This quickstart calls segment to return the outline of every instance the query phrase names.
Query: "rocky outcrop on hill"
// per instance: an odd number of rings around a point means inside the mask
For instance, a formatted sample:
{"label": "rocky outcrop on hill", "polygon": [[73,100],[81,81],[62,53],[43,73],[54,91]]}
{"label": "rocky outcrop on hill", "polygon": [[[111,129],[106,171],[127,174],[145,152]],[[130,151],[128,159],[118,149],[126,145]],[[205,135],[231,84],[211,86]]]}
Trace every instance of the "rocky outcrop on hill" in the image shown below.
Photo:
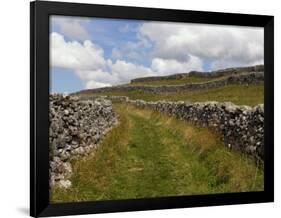
{"label": "rocky outcrop on hill", "polygon": [[50,186],[56,185],[67,188],[67,187],[71,186],[71,182],[68,180],[72,172],[72,169],[70,161],[74,158],[88,154],[92,149],[96,148],[98,144],[104,136],[117,122],[116,116],[112,109],[111,101],[102,98],[98,98],[92,101],[82,100],[76,97],[65,96],[58,94],[54,94],[49,96],[50,104],[50,111],[49,116],[50,124],[49,128],[50,174]]}
{"label": "rocky outcrop on hill", "polygon": [[208,82],[202,83],[195,83],[180,85],[172,85],[150,86],[146,85],[132,86],[134,85],[128,86],[116,86],[100,88],[89,90],[83,90],[74,94],[78,95],[100,93],[119,91],[124,92],[139,91],[158,94],[157,93],[179,92],[186,91],[190,91],[222,87],[227,85],[244,84],[252,84],[263,83],[264,79],[264,72],[252,72],[245,74],[233,75],[226,78],[216,80]]}
{"label": "rocky outcrop on hill", "polygon": [[138,107],[151,109],[169,114],[183,120],[204,126],[213,128],[220,133],[227,147],[234,149],[253,156],[259,161],[262,161],[264,156],[264,105],[259,105],[255,107],[241,106],[237,106],[231,103],[207,102],[198,103],[182,102],[168,102],[164,101],[148,102],[141,100],[128,100],[127,102]]}
{"label": "rocky outcrop on hill", "polygon": [[88,100],[93,101],[97,99],[101,99],[101,98],[112,101],[113,102],[125,102],[129,100],[129,97],[125,96],[97,96],[93,95],[89,96],[85,96],[81,95],[83,96],[79,96],[79,99],[82,100]]}
{"label": "rocky outcrop on hill", "polygon": [[165,76],[160,76],[146,77],[138,78],[131,80],[132,83],[137,82],[160,81],[158,80],[171,80],[188,78],[190,76],[194,76],[208,78],[214,78],[223,76],[227,76],[234,75],[242,73],[261,72],[265,71],[264,70],[264,66],[262,65],[257,65],[255,66],[245,67],[233,68],[229,68],[215,71],[207,72],[192,71],[188,73],[182,73]]}

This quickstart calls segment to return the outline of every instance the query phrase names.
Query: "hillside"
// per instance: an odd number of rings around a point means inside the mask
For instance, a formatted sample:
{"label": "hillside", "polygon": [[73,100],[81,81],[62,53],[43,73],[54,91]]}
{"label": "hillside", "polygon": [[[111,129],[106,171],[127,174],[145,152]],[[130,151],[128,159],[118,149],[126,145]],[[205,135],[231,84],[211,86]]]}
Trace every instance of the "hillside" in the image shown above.
{"label": "hillside", "polygon": [[188,73],[182,73],[165,76],[146,77],[133,79],[129,85],[176,85],[192,83],[198,83],[211,81],[226,78],[229,76],[244,74],[245,74],[253,72],[263,72],[264,70],[264,66],[262,65],[255,65],[257,66],[246,67],[234,68],[230,68],[214,71],[206,72],[192,71]]}
{"label": "hillside", "polygon": [[135,78],[129,84],[81,91],[67,96],[50,96],[51,103],[50,154],[52,158],[50,171],[51,175],[50,201],[53,203],[116,199],[128,199],[154,197],[237,192],[262,191],[264,186],[263,160],[264,156],[264,83],[263,65],[244,68],[234,68],[211,72],[192,72],[185,74],[178,74],[162,77]]}
{"label": "hillside", "polygon": [[239,105],[247,105],[252,106],[263,103],[264,97],[264,90],[263,86],[264,76],[262,64],[257,66],[238,68],[233,68],[210,72],[192,72],[185,74],[174,74],[169,76],[159,77],[146,77],[133,79],[130,84],[101,88],[87,90],[83,90],[73,94],[80,96],[127,96],[131,99],[140,99],[148,101],[164,100],[175,101],[190,101],[194,102],[199,101],[229,101]]}

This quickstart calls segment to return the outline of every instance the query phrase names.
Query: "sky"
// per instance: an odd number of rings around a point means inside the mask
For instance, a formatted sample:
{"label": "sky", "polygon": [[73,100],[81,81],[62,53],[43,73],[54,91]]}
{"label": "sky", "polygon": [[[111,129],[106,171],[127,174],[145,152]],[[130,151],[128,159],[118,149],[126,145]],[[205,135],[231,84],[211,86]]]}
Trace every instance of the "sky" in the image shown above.
{"label": "sky", "polygon": [[232,67],[237,67],[264,64],[264,28],[232,26],[167,22],[131,20],[121,19],[72,17],[52,15],[50,19],[50,86],[51,92],[69,93],[85,89],[97,88],[129,83],[131,79],[148,76],[161,76],[179,73],[186,73],[193,70],[202,71],[208,71]]}

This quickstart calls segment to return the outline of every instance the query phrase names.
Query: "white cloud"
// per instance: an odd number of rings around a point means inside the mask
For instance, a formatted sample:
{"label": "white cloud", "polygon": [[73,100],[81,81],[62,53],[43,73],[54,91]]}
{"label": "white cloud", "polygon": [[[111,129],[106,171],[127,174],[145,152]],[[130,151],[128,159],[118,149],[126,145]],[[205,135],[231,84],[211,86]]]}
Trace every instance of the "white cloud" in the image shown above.
{"label": "white cloud", "polygon": [[50,36],[50,44],[51,66],[64,68],[76,70],[90,70],[103,68],[106,64],[103,56],[103,49],[91,42],[91,41],[87,40],[82,43],[76,41],[66,42],[63,36],[57,33],[53,32]]}
{"label": "white cloud", "polygon": [[150,68],[140,65],[127,62],[123,60],[116,60],[113,64],[110,59],[105,60],[103,49],[98,46],[91,41],[87,40],[82,43],[75,41],[66,42],[63,36],[58,33],[53,32],[50,36],[50,50],[51,56],[50,61],[51,67],[59,67],[61,68],[72,69],[84,83],[86,88],[93,87],[101,87],[125,83],[128,83],[131,79],[144,76],[155,75],[155,73]]}
{"label": "white cloud", "polygon": [[177,73],[186,73],[195,70],[199,71],[202,70],[202,62],[199,58],[191,55],[187,61],[179,61],[175,59],[167,59],[155,58],[152,60],[152,64],[151,66],[153,70],[157,72],[161,75],[167,75]]}
{"label": "white cloud", "polygon": [[161,59],[157,58],[153,59],[151,67],[146,67],[142,65],[135,64],[122,60],[118,60],[112,64],[107,64],[108,71],[98,70],[81,70],[76,72],[79,77],[86,82],[86,88],[96,88],[114,85],[129,83],[131,79],[142,77],[162,75],[168,75],[175,72],[188,72],[192,70],[202,70],[202,64],[199,58],[194,57],[190,57],[189,61],[185,62],[179,62],[175,60],[169,60]]}
{"label": "white cloud", "polygon": [[[263,64],[263,28],[258,28],[210,25],[151,22],[144,22],[138,30],[137,34],[138,40],[134,42],[129,41],[122,47],[119,45],[112,48],[112,59],[106,59],[102,48],[90,40],[79,42],[74,40],[70,41],[66,41],[62,34],[53,32],[50,36],[50,55],[51,66],[70,69],[74,71],[84,83],[86,88],[96,88],[127,83],[132,79],[139,77],[166,75],[187,72],[194,70],[203,70],[204,60],[214,69],[237,66],[241,66],[259,64]],[[136,64],[145,59],[151,61],[151,65],[147,66]]]}
{"label": "white cloud", "polygon": [[81,70],[75,71],[75,72],[81,80],[85,81],[89,81],[94,80],[98,82],[100,82],[106,84],[114,84],[117,82],[115,78],[107,71],[105,71],[101,69],[96,69],[98,70]]}
{"label": "white cloud", "polygon": [[153,57],[164,59],[173,59],[182,62],[187,59],[189,55],[194,56],[207,61],[213,62],[212,67],[227,67],[230,65],[234,65],[238,66],[243,65],[250,65],[253,63],[263,63],[263,47],[264,43],[263,34],[263,28],[246,27],[213,25],[193,24],[165,23],[159,22],[146,22],[140,28],[140,35],[154,43],[155,47],[152,53]]}
{"label": "white cloud", "polygon": [[85,24],[89,22],[89,20],[88,18],[76,17],[69,17],[54,15],[52,15],[51,18],[51,24],[56,25],[59,29],[62,34],[74,40],[79,40],[83,41],[84,40],[91,39],[90,35],[84,26]]}
{"label": "white cloud", "polygon": [[112,65],[111,69],[112,75],[118,78],[118,82],[122,83],[127,82],[128,82],[132,79],[138,77],[143,77],[148,76],[155,75],[155,71],[154,73],[150,68],[135,64],[127,62],[123,60],[118,60]]}
{"label": "white cloud", "polygon": [[118,60],[114,63],[107,62],[107,70],[97,69],[99,70],[82,70],[76,71],[76,74],[84,81],[86,81],[86,87],[89,88],[90,86],[95,88],[114,85],[122,84],[130,82],[131,79],[138,77],[140,77],[156,75],[156,72],[154,72],[149,68],[124,61],[125,60]]}
{"label": "white cloud", "polygon": [[91,80],[87,82],[86,83],[85,88],[88,89],[100,88],[110,86],[112,85],[108,83],[104,83],[93,81],[95,80]]}
{"label": "white cloud", "polygon": [[53,32],[50,36],[51,56],[51,67],[59,67],[74,70],[75,74],[84,82],[86,88],[96,88],[127,83],[132,79],[140,77],[163,75],[167,75],[172,73],[185,72],[192,70],[198,70],[202,69],[202,63],[197,57],[191,56],[183,62],[180,62],[176,60],[169,60],[158,58],[154,58],[150,67],[146,67],[142,65],[133,63],[123,60],[118,59],[123,57],[119,55],[117,49],[115,53],[117,60],[113,63],[111,59],[105,59],[103,49],[89,40],[87,40],[82,43],[75,41],[66,41],[63,36],[58,33]]}

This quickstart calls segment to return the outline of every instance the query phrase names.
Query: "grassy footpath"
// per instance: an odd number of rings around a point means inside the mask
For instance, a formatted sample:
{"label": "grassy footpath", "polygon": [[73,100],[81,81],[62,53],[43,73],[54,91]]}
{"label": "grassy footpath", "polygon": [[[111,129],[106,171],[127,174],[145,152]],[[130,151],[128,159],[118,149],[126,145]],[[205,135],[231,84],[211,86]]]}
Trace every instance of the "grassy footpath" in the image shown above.
{"label": "grassy footpath", "polygon": [[[132,100],[136,99],[140,99],[148,101],[166,100],[173,101],[190,101],[194,102],[201,101],[218,101],[220,102],[229,101],[235,104],[240,105],[256,106],[258,104],[262,104],[264,101],[264,84],[258,85],[231,85],[223,87],[203,90],[191,91],[187,92],[169,93],[163,93],[157,94],[151,93],[147,93],[140,91],[132,91],[128,92],[120,91],[100,93],[94,93],[93,95],[123,96],[127,96]],[[92,94],[88,94],[86,95],[90,95]]]}
{"label": "grassy footpath", "polygon": [[216,134],[208,129],[196,127],[166,115],[148,110],[142,110],[123,104],[115,104],[114,107],[120,117],[120,124],[108,134],[97,151],[88,156],[73,163],[74,173],[71,179],[73,184],[72,188],[66,190],[55,188],[51,191],[51,202],[89,201],[94,200],[138,198],[179,195],[184,195],[229,192],[258,191],[263,189],[263,170],[257,167],[252,159],[237,153],[228,151]]}

